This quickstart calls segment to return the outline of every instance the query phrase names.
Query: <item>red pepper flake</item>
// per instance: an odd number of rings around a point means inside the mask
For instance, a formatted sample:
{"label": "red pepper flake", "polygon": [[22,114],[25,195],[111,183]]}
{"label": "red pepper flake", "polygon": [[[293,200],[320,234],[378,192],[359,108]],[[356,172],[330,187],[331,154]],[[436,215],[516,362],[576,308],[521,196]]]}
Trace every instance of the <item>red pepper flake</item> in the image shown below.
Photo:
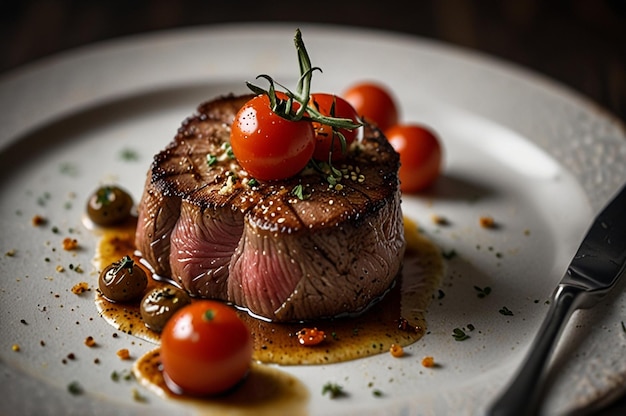
{"label": "red pepper flake", "polygon": [[96,342],[94,338],[91,336],[89,336],[85,339],[84,344],[90,348],[96,346]]}
{"label": "red pepper flake", "polygon": [[72,239],[72,238],[67,237],[62,241],[63,249],[67,251],[76,250],[78,247],[78,243],[76,239]]}
{"label": "red pepper flake", "polygon": [[481,216],[479,220],[480,226],[484,228],[489,228],[491,229],[496,228],[496,223],[493,217],[487,216]]}
{"label": "red pepper flake", "polygon": [[397,344],[391,344],[390,349],[390,354],[395,358],[399,358],[403,356],[404,355],[404,351],[402,346]]}
{"label": "red pepper flake", "polygon": [[325,340],[325,335],[324,331],[319,330],[316,328],[302,328],[297,334],[299,343],[304,346],[312,346],[317,345]]}
{"label": "red pepper flake", "polygon": [[418,333],[423,332],[423,328],[419,326],[415,326],[410,324],[408,320],[405,318],[401,317],[397,320],[398,324],[398,329],[407,332],[414,333]]}
{"label": "red pepper flake", "polygon": [[435,214],[431,217],[432,222],[436,224],[436,225],[445,226],[450,225],[450,224],[449,220],[445,217]]}
{"label": "red pepper flake", "polygon": [[41,226],[46,224],[47,222],[47,221],[44,217],[39,215],[35,215],[32,219],[32,222],[33,226]]}
{"label": "red pepper flake", "polygon": [[120,359],[125,360],[126,360],[130,359],[130,355],[129,350],[124,348],[117,351],[117,355]]}
{"label": "red pepper flake", "polygon": [[421,363],[423,367],[430,368],[434,368],[436,365],[433,357],[431,356],[427,356],[423,358]]}
{"label": "red pepper flake", "polygon": [[73,286],[71,290],[73,294],[79,295],[89,290],[89,286],[87,282],[79,282]]}

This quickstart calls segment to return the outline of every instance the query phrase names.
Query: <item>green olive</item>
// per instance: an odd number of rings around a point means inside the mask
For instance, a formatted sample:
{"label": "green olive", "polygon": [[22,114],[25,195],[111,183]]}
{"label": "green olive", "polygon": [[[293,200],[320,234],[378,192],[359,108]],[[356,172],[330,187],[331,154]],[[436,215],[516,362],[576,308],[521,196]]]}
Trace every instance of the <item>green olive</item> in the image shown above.
{"label": "green olive", "polygon": [[109,226],[121,223],[130,217],[133,205],[133,201],[131,196],[128,192],[117,186],[113,185],[99,187],[89,198],[87,204],[87,213],[91,221],[96,224],[102,226]]}
{"label": "green olive", "polygon": [[145,271],[136,264],[129,256],[125,256],[120,261],[113,263],[105,268],[100,274],[99,279],[99,289],[103,296],[114,302],[128,302],[139,298],[144,294],[148,281]]}
{"label": "green olive", "polygon": [[144,297],[140,306],[140,312],[146,326],[156,332],[161,332],[166,323],[177,310],[191,303],[191,298],[185,291],[169,285],[155,288],[148,292]]}

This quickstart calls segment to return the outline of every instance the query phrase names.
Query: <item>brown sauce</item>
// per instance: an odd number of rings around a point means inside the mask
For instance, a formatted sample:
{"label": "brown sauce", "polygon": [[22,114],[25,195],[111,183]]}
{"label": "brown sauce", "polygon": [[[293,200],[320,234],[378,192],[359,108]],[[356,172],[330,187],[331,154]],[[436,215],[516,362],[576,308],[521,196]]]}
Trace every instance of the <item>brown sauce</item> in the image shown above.
{"label": "brown sauce", "polygon": [[[274,323],[255,318],[244,311],[239,311],[240,316],[249,327],[254,339],[254,359],[260,362],[286,365],[327,364],[361,358],[389,351],[391,344],[407,346],[419,340],[426,331],[425,312],[443,276],[444,268],[439,248],[427,239],[416,232],[409,239],[403,269],[395,285],[381,300],[359,316],[339,319],[328,319],[295,324]],[[96,292],[95,300],[99,312],[104,319],[119,330],[154,343],[159,343],[159,334],[145,327],[140,315],[139,302],[131,304],[112,303]],[[126,226],[103,230],[94,261],[98,271],[127,254],[139,261],[135,253],[134,241],[135,223]],[[315,346],[300,346],[296,333],[305,327],[315,327],[325,332],[326,340]],[[148,288],[166,284],[150,278]]]}

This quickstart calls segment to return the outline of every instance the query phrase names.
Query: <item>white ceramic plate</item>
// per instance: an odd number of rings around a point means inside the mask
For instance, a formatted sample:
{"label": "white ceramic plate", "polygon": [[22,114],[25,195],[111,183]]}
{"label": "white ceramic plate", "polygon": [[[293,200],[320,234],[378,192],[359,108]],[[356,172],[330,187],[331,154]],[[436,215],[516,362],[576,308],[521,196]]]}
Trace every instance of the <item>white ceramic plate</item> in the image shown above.
{"label": "white ceramic plate", "polygon": [[[426,314],[430,331],[399,360],[386,354],[336,365],[281,368],[299,378],[309,388],[309,414],[481,414],[514,373],[547,310],[546,303],[593,216],[626,179],[626,136],[619,122],[575,94],[536,75],[489,58],[413,37],[362,30],[302,25],[303,36],[314,63],[325,71],[314,75],[314,89],[338,92],[357,80],[374,79],[386,83],[397,94],[404,120],[428,123],[439,133],[445,147],[445,171],[433,192],[403,199],[404,213],[417,221],[443,250],[458,254],[447,262],[447,274],[441,287],[446,297],[434,301]],[[69,290],[75,282],[88,281],[95,288],[96,273],[91,264],[95,239],[81,224],[85,199],[102,182],[116,181],[130,190],[138,200],[152,155],[167,144],[184,118],[202,101],[228,92],[246,92],[244,82],[264,72],[293,87],[298,68],[292,40],[297,25],[211,27],[156,34],[102,44],[56,56],[4,76],[0,81],[0,231],[0,359],[2,408],[13,413],[83,414],[193,412],[194,408],[162,400],[134,382],[110,380],[112,372],[128,371],[133,362],[118,360],[115,352],[127,347],[135,358],[154,347],[149,343],[117,332],[98,317],[91,293],[78,297]],[[576,312],[553,361],[545,406],[551,415],[592,408],[620,393],[626,383],[624,286],[593,310]],[[330,381],[340,383],[349,396],[333,400],[321,394],[322,385]],[[481,229],[477,220],[484,215],[492,215],[501,226],[496,230]],[[82,250],[67,253],[60,247],[63,237],[77,238]],[[452,330],[474,326],[467,341],[454,341]],[[432,355],[441,367],[429,370],[419,364],[424,355]],[[442,228],[430,221],[433,214],[447,217],[451,224]],[[77,396],[67,393],[67,386],[76,380],[85,392]],[[47,225],[34,227],[30,221],[35,214],[47,217]],[[490,296],[478,298],[475,286],[492,288]],[[148,401],[137,403],[131,391],[137,388]],[[82,341],[92,335],[99,347],[87,348]],[[138,156],[133,160],[120,156],[125,150]],[[505,306],[514,316],[498,313]],[[373,394],[374,388],[384,392],[381,398]]]}

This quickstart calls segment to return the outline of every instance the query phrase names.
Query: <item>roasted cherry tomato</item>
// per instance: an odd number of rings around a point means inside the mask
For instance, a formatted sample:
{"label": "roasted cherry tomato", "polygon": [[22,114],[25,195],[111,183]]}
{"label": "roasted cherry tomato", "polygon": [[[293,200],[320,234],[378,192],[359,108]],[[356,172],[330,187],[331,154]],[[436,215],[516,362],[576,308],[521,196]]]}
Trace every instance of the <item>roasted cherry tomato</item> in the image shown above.
{"label": "roasted cherry tomato", "polygon": [[366,121],[376,124],[380,130],[384,131],[394,125],[398,123],[399,117],[398,107],[392,94],[383,86],[378,84],[367,82],[352,85],[341,96],[353,106],[359,116],[363,117]]}
{"label": "roasted cherry tomato", "polygon": [[249,370],[251,363],[253,348],[252,336],[233,308],[221,302],[209,300],[199,300],[177,311],[166,324],[161,335],[161,350],[160,354],[164,377],[170,388],[176,392],[202,396],[218,394],[229,390],[242,380]]}
{"label": "roasted cherry tomato", "polygon": [[[342,143],[337,131],[342,134],[345,139],[345,149],[347,149],[357,136],[358,130],[354,129],[350,130],[342,128],[335,131],[332,127],[318,122],[313,122],[312,124],[315,131],[316,143],[313,158],[319,161],[328,161],[332,148],[332,161],[341,160],[344,156]],[[349,119],[357,123],[359,122],[358,115],[355,109],[344,99],[336,95],[323,93],[313,93],[309,102],[309,107],[314,108],[323,115],[332,117]]]}
{"label": "roasted cherry tomato", "polygon": [[130,217],[133,204],[132,198],[128,192],[118,186],[112,185],[108,185],[98,188],[89,198],[87,204],[87,213],[92,222],[101,226],[109,226],[121,223]]}
{"label": "roasted cherry tomato", "polygon": [[101,271],[99,278],[99,289],[103,296],[114,302],[126,302],[143,297],[148,282],[146,272],[140,267],[128,256],[125,256],[117,262],[111,264]]}
{"label": "roasted cherry tomato", "polygon": [[268,95],[260,95],[251,99],[238,111],[232,124],[231,137],[232,150],[240,165],[253,177],[260,180],[279,180],[293,176],[303,169],[312,157],[315,146],[315,135],[312,124],[308,121],[289,121],[276,114],[271,109]]}
{"label": "roasted cherry tomato", "polygon": [[400,155],[400,167],[399,174],[401,190],[406,193],[411,193],[423,190],[432,184],[440,174],[442,162],[442,146],[437,136],[425,126],[416,124],[401,124],[392,127],[384,132],[390,143]]}

